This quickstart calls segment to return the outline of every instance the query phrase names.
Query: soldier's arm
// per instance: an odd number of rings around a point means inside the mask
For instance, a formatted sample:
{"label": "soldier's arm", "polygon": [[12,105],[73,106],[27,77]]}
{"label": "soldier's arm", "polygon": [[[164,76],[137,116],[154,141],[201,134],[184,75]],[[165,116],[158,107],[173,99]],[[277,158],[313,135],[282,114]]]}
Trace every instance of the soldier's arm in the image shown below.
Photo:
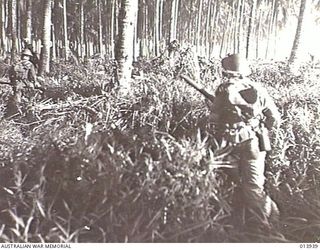
{"label": "soldier's arm", "polygon": [[272,129],[274,127],[278,128],[279,124],[280,126],[281,117],[280,113],[278,110],[278,109],[273,100],[265,88],[262,88],[262,102],[264,109],[262,110],[264,117],[264,123],[268,129]]}
{"label": "soldier's arm", "polygon": [[32,64],[29,69],[28,76],[29,80],[33,82],[36,82],[36,74],[35,69],[33,65],[34,64]]}
{"label": "soldier's arm", "polygon": [[223,85],[220,85],[217,89],[215,93],[215,97],[213,99],[212,103],[211,114],[213,122],[218,126],[221,121],[221,117],[226,114],[223,114],[225,103],[225,99],[226,99],[224,87]]}

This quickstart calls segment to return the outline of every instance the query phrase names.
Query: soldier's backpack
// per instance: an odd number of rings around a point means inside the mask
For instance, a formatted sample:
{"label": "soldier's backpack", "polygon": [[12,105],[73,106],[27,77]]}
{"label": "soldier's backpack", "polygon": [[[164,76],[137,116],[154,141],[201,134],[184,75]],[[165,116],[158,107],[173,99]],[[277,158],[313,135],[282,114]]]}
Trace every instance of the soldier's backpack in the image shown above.
{"label": "soldier's backpack", "polygon": [[10,80],[13,81],[23,81],[28,80],[29,65],[26,63],[22,61],[21,61],[12,66],[10,74]]}

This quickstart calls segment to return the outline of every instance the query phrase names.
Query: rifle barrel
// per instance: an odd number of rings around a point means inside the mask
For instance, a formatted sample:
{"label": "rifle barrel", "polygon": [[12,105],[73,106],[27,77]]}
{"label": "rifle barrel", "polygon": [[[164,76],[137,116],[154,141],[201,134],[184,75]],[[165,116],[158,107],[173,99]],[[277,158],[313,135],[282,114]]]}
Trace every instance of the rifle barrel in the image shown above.
{"label": "rifle barrel", "polygon": [[187,82],[190,86],[194,88],[203,95],[206,97],[204,98],[206,98],[212,102],[213,102],[214,96],[208,92],[201,86],[193,80],[187,76],[182,74],[181,73],[180,77]]}

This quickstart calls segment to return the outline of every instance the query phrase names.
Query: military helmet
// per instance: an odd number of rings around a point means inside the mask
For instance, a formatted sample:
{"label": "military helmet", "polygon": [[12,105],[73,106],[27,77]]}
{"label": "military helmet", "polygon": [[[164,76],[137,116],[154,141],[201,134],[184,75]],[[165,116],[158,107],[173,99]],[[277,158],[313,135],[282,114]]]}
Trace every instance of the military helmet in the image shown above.
{"label": "military helmet", "polygon": [[22,55],[28,56],[32,57],[33,56],[32,52],[28,49],[24,49],[22,52]]}
{"label": "military helmet", "polygon": [[226,73],[231,73],[238,74],[236,73],[243,75],[243,76],[247,76],[251,74],[251,70],[249,67],[247,60],[239,54],[231,54],[226,57],[221,61],[223,69]]}

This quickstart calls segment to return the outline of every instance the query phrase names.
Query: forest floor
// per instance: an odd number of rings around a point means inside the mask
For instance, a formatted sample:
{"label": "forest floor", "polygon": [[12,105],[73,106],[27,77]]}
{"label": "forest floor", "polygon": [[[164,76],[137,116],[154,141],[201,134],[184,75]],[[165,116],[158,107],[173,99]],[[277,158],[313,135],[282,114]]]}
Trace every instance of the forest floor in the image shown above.
{"label": "forest floor", "polygon": [[299,75],[294,75],[289,72],[284,62],[265,62],[257,61],[254,65],[252,78],[259,81],[267,88],[274,99],[282,115],[282,122],[279,130],[272,134],[273,151],[269,153],[266,168],[266,189],[278,204],[281,212],[279,222],[271,231],[251,229],[242,225],[240,216],[233,217],[231,202],[236,190],[224,173],[217,152],[221,149],[213,135],[210,120],[210,104],[197,92],[175,77],[179,70],[201,75],[202,83],[214,90],[222,76],[219,61],[201,61],[200,67],[184,53],[174,61],[163,59],[145,60],[135,63],[134,75],[129,94],[114,89],[113,66],[111,62],[95,59],[84,65],[74,65],[61,62],[52,64],[52,72],[43,79],[44,92],[32,91],[24,102],[22,114],[10,116],[10,103],[12,92],[10,86],[0,85],[0,242],[320,242],[320,91],[318,80],[320,76],[319,64],[309,63],[303,66]]}

